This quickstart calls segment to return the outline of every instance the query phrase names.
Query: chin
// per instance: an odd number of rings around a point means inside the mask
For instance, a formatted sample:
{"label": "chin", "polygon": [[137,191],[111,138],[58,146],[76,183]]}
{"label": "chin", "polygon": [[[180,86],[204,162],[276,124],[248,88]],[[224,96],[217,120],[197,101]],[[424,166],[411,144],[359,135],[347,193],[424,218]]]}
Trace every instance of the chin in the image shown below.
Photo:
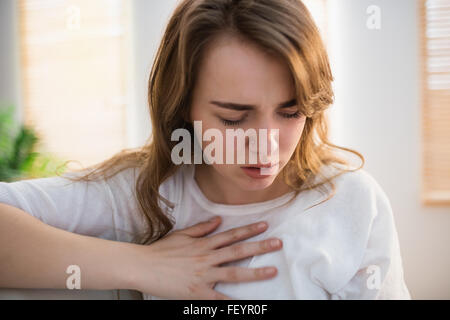
{"label": "chin", "polygon": [[239,188],[246,191],[257,191],[265,189],[271,186],[275,180],[277,176],[278,175],[272,175],[265,178],[256,179],[249,177],[244,174],[240,174],[240,175],[238,183]]}

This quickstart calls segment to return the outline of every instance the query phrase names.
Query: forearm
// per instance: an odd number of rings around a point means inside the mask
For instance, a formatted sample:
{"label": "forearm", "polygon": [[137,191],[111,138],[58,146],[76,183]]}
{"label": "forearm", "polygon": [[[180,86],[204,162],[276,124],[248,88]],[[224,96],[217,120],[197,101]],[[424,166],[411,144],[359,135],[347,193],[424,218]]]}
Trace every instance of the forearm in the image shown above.
{"label": "forearm", "polygon": [[137,250],[138,245],[79,235],[49,226],[21,210],[4,204],[0,204],[0,287],[17,288],[66,288],[66,281],[70,274],[65,273],[69,265],[77,265],[80,269],[81,289],[96,289],[100,290],[119,289],[128,289],[132,286],[131,277],[133,273],[131,265]]}

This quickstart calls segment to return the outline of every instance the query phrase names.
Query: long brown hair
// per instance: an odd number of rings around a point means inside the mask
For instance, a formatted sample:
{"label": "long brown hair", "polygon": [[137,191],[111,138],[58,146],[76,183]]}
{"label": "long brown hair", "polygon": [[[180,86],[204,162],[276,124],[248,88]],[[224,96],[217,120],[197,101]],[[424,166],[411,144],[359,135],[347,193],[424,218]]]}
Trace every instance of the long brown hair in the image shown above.
{"label": "long brown hair", "polygon": [[[298,194],[303,191],[330,185],[333,191],[328,198],[334,196],[335,188],[331,179],[347,171],[356,171],[364,166],[364,157],[356,151],[334,145],[329,141],[326,115],[324,111],[333,103],[332,76],[327,53],[319,32],[308,10],[300,0],[185,0],[180,2],[168,23],[151,70],[148,86],[148,99],[153,133],[142,147],[134,149],[124,149],[109,159],[88,168],[88,173],[70,180],[79,181],[89,181],[101,178],[106,179],[130,167],[139,168],[140,172],[135,185],[136,195],[142,214],[146,217],[149,227],[146,233],[139,236],[139,243],[146,244],[161,238],[173,228],[173,222],[169,214],[161,208],[161,201],[167,205],[172,205],[158,193],[160,185],[176,171],[177,167],[171,162],[171,151],[175,143],[171,141],[171,133],[178,128],[189,128],[188,117],[192,92],[204,47],[220,34],[227,33],[235,35],[253,43],[263,50],[277,55],[289,65],[295,84],[298,104],[301,112],[307,117],[303,133],[294,153],[282,173],[285,180]],[[362,162],[360,167],[353,169],[341,166],[338,175],[326,176],[321,174],[321,167],[328,165],[348,165],[348,161],[336,153],[338,149],[356,154]],[[323,176],[323,180],[312,179]]]}

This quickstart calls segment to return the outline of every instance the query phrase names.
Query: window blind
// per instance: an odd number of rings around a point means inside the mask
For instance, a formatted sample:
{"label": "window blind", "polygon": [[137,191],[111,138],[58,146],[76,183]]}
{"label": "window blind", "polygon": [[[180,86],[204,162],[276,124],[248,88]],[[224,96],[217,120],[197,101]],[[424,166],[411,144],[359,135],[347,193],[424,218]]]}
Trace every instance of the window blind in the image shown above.
{"label": "window blind", "polygon": [[32,126],[37,132],[41,140],[38,149],[48,151],[65,160],[76,160],[84,167],[104,160],[126,146],[126,106],[127,88],[125,38],[127,31],[128,11],[125,0],[19,0],[18,5],[20,28],[20,37],[24,117],[25,124]]}
{"label": "window blind", "polygon": [[450,199],[450,0],[421,0],[420,7],[422,58],[422,169],[422,200],[424,204],[450,205]]}

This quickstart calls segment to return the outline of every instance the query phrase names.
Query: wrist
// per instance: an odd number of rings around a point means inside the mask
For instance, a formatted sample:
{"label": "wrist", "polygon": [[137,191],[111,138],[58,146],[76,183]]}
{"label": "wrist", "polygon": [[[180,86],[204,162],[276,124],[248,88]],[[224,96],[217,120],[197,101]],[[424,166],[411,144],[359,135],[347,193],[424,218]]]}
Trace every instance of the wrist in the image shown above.
{"label": "wrist", "polygon": [[140,276],[140,269],[142,252],[144,246],[142,245],[130,243],[121,242],[118,244],[119,248],[120,254],[117,255],[117,265],[114,271],[114,278],[117,279],[116,285],[117,289],[136,290],[140,291],[139,284],[141,283]]}

